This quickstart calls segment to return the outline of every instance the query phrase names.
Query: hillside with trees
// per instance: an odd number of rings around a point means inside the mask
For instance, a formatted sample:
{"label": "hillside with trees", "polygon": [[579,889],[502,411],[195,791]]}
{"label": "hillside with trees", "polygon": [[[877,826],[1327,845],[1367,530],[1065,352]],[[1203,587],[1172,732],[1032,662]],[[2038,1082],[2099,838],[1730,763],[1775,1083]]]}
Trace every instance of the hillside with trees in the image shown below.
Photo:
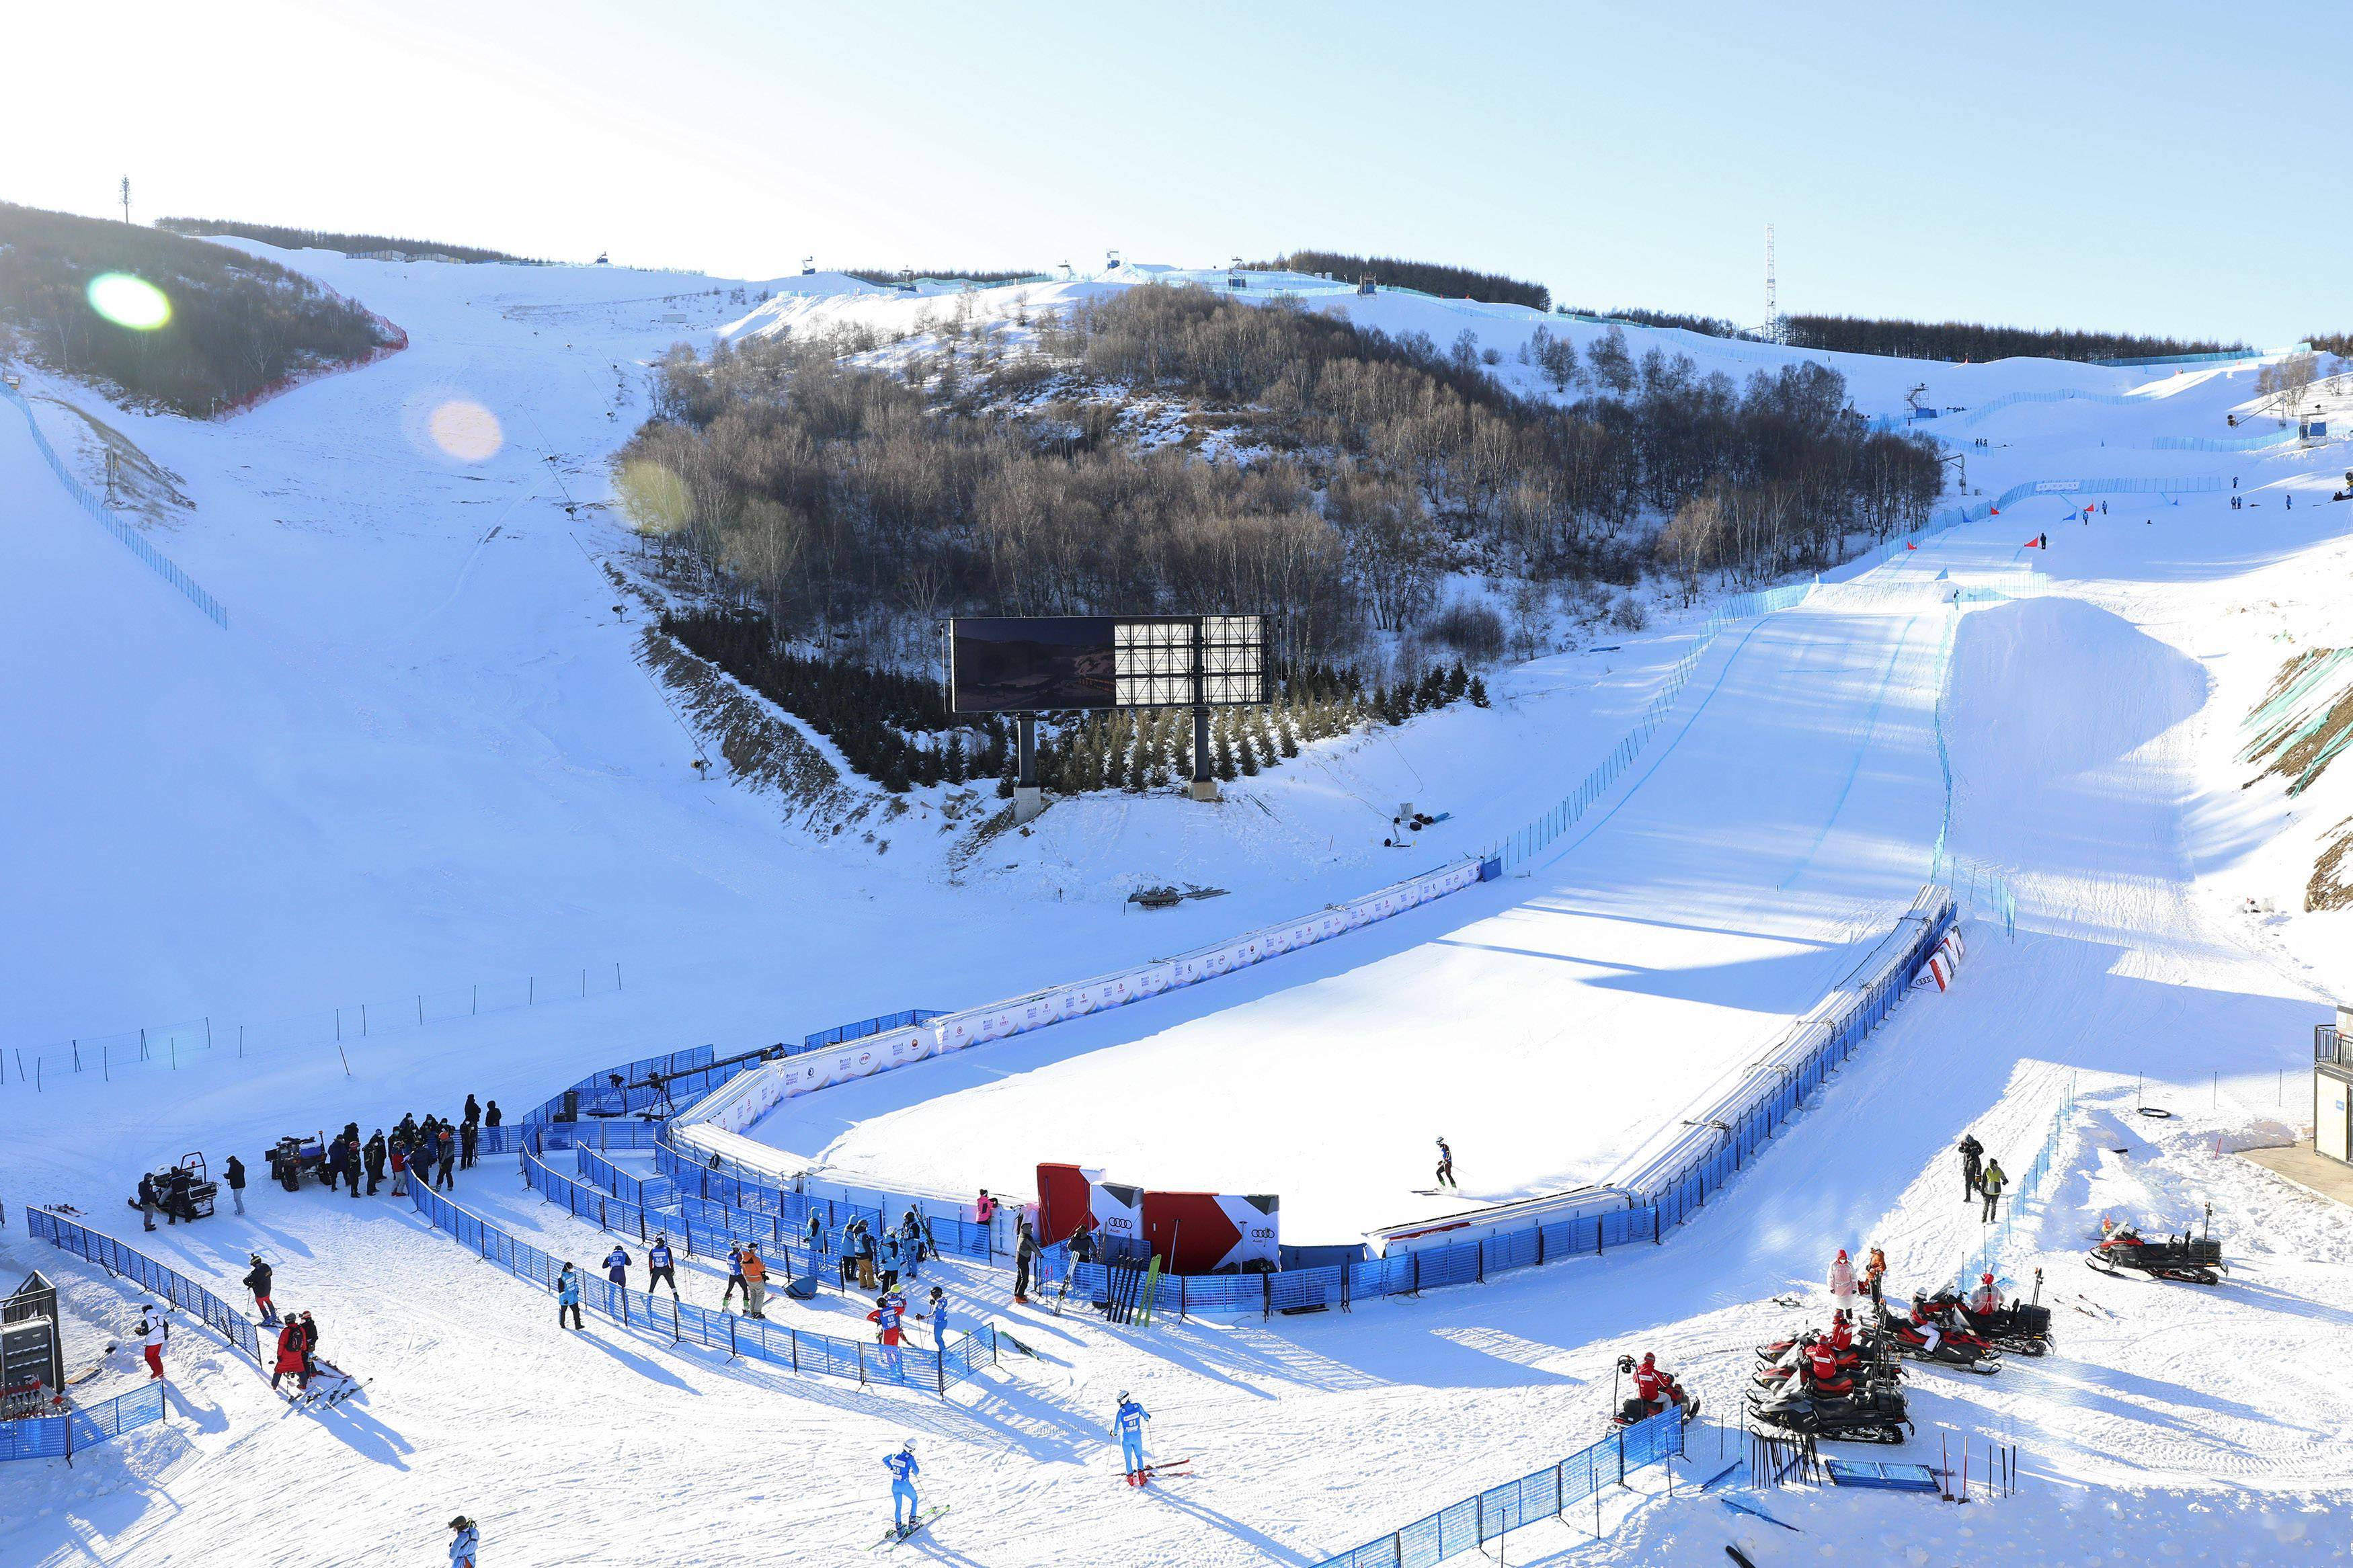
{"label": "hillside with trees", "polygon": [[1492,273],[1439,264],[1302,249],[1270,261],[1246,264],[1253,269],[1291,271],[1312,274],[1325,273],[1352,283],[1369,276],[1377,285],[1410,289],[1436,296],[1527,306],[1542,311],[1550,310],[1550,292],[1542,285]]}
{"label": "hillside with trees", "polygon": [[[370,356],[392,342],[377,318],[305,278],[242,252],[159,230],[0,203],[0,344],[10,356],[107,386],[125,402],[205,418],[234,409],[294,377]],[[159,289],[171,307],[168,321],[143,330],[120,325],[93,310],[88,295],[92,279],[108,273],[130,274]]]}
{"label": "hillside with trees", "polygon": [[1691,593],[1708,574],[1746,583],[1833,563],[1856,543],[1918,524],[1942,489],[1936,456],[1915,438],[1870,432],[1849,412],[1841,377],[1810,363],[1736,383],[1652,351],[1637,361],[1614,331],[1581,363],[1547,339],[1544,374],[1571,402],[1528,399],[1501,384],[1472,332],[1443,350],[1419,333],[1393,338],[1291,303],[1244,306],[1208,289],[1145,286],[1039,318],[1027,353],[1008,353],[996,330],[954,319],[925,338],[892,345],[867,330],[676,349],[657,367],[656,414],[616,458],[617,493],[669,573],[765,624],[773,686],[813,678],[779,650],[799,648],[825,662],[892,669],[930,669],[938,616],[1178,612],[1229,605],[1272,614],[1286,669],[1330,672],[1368,704],[1457,660],[1497,658],[1519,630],[1477,595],[1449,595],[1449,583],[1475,576],[1506,588],[1517,619],[1543,619],[1551,602],[1600,604],[1653,566],[1662,530],[1705,500],[1673,535],[1672,569]]}
{"label": "hillside with trees", "polygon": [[327,231],[248,222],[184,217],[166,217],[156,220],[155,227],[188,237],[237,237],[285,249],[329,249],[355,257],[394,251],[406,256],[475,263],[543,264],[525,258],[489,248],[372,234]]}

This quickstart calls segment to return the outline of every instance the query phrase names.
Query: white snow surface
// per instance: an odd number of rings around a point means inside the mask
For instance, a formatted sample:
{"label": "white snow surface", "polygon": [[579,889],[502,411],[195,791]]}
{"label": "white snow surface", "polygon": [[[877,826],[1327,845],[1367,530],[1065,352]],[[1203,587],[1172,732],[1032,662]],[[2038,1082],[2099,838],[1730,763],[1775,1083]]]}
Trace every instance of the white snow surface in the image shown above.
{"label": "white snow surface", "polygon": [[[1742,1521],[1684,1485],[1718,1468],[1705,1432],[1670,1500],[1656,1471],[1609,1502],[1603,1538],[1550,1524],[1511,1539],[1516,1563],[1757,1561],[2342,1563],[2353,1421],[2347,1212],[2226,1152],[2293,1129],[2310,1028],[2353,984],[2348,917],[2293,915],[2315,840],[2349,809],[2340,776],[2295,801],[2235,761],[2239,719],[2297,648],[2342,645],[2351,507],[2325,504],[2345,447],[2229,455],[2150,450],[2154,436],[2222,435],[2253,374],[1838,361],[1866,412],[2059,387],[2144,394],[2130,404],[2014,404],[1970,426],[1970,481],[1989,493],[2030,478],[2237,475],[2257,508],[2137,495],[2062,527],[2063,499],[2028,502],[1720,640],[1626,782],[1531,872],[1172,997],[818,1095],[763,1130],[848,1173],[1018,1190],[1036,1158],[1082,1158],[1149,1183],[1282,1192],[1298,1240],[1409,1217],[1440,1131],[1475,1193],[1501,1197],[1604,1175],[1810,1004],[1918,888],[1945,807],[1932,731],[1949,583],[2015,581],[2022,539],[2048,529],[2047,596],[1966,606],[1943,677],[1956,848],[2018,886],[2018,939],[1977,921],[1957,989],[1915,995],[1756,1163],[1666,1242],[1324,1316],[1132,1332],[1011,1304],[1001,1271],[946,1268],[953,1297],[1036,1347],[941,1401],[758,1369],[606,1323],[559,1334],[550,1302],[387,1203],[253,1187],[248,1215],[141,1235],[121,1198],[139,1170],[192,1149],[256,1157],[280,1133],[497,1098],[513,1113],[601,1064],[705,1041],[739,1048],[900,1006],[970,1005],[1208,940],[1465,852],[1535,816],[1606,753],[1690,641],[1691,623],[1496,674],[1497,704],[1315,750],[1209,811],[1166,799],[1071,802],[966,864],[936,793],[836,837],[771,795],[691,770],[696,746],[633,654],[646,611],[599,568],[629,548],[603,511],[602,460],[644,412],[635,367],[680,334],[948,306],[840,287],[751,314],[715,279],[619,271],[375,263],[274,252],[403,325],[411,350],[213,426],[108,409],[84,387],[27,379],[102,417],[174,473],[195,505],[153,537],[230,608],[220,633],[65,500],[10,410],[0,410],[0,570],[17,585],[0,688],[1,1045],[44,1063],[37,1094],[10,1071],[0,1199],[67,1205],[231,1298],[253,1248],[369,1389],[332,1414],[288,1414],[251,1367],[192,1324],[174,1338],[171,1421],[76,1458],[0,1469],[0,1557],[12,1563],[243,1564],[438,1561],[453,1512],[482,1521],[487,1563],[861,1561],[887,1515],[879,1458],[913,1434],[944,1519],[913,1552],[970,1564],[1310,1563],[1579,1447],[1600,1434],[1616,1356],[1654,1347],[1722,1414],[1736,1408],[1751,1344],[1816,1315],[1831,1248],[1883,1245],[1899,1288],[1942,1282],[1977,1259],[1983,1232],[1953,1193],[1949,1145],[1967,1129],[2021,1165],[2072,1082],[2081,1108],[1998,1268],[2059,1306],[2060,1351],[1989,1378],[1918,1374],[1909,1457],[1936,1462],[1940,1438],[2019,1445],[2023,1493],[1957,1510],[1917,1499],[1787,1491],[1758,1500],[1807,1534]],[[190,1058],[58,1079],[56,1045],[200,1016],[216,1024],[377,998],[363,1034],[236,1055],[226,1028]],[[2109,1281],[2076,1260],[2102,1213],[2179,1229],[2211,1205],[2234,1270],[2219,1289]],[[399,997],[617,962],[620,992],[393,1030],[380,1021]],[[77,1365],[124,1331],[138,1298],[97,1270],[26,1239],[13,1212],[0,1262],[60,1279]],[[458,1195],[533,1243],[592,1261],[612,1238],[543,1205],[492,1161]],[[1360,321],[1514,347],[1535,316],[1389,295],[1343,302]],[[1119,1485],[1106,1424],[1118,1388],[1152,1408],[1155,1453],[1199,1456],[1199,1477],[1136,1494]],[[462,400],[496,416],[503,443],[470,461],[434,442],[434,411]],[[1189,877],[1233,890],[1160,915],[1119,913],[1127,887]],[[1409,858],[1377,847],[1392,803],[1455,811]],[[1788,351],[1628,331],[1745,370]],[[856,1309],[831,1291],[786,1321],[856,1332]],[[685,1289],[714,1302],[719,1281],[696,1259]]]}

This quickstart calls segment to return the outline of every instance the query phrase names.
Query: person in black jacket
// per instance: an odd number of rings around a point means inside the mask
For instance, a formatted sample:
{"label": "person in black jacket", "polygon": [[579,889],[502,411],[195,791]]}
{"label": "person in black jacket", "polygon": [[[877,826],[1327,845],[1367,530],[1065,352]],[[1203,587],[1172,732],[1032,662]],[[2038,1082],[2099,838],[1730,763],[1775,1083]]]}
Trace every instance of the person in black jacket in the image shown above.
{"label": "person in black jacket", "polygon": [[1960,1158],[1964,1187],[1964,1202],[1969,1202],[1978,1197],[1984,1149],[1972,1132],[1967,1132],[1956,1147]]}
{"label": "person in black jacket", "polygon": [[153,1232],[155,1228],[153,1217],[158,1206],[158,1196],[152,1173],[142,1175],[138,1187],[136,1204],[142,1212],[144,1231]]}
{"label": "person in black jacket", "polygon": [[246,1168],[238,1158],[233,1154],[225,1161],[224,1180],[231,1194],[235,1211],[238,1215],[245,1214],[242,1194],[247,1183]]}
{"label": "person in black jacket", "polygon": [[364,1147],[364,1158],[367,1179],[366,1194],[375,1195],[384,1176],[387,1152],[385,1137],[382,1129],[377,1129]]}
{"label": "person in black jacket", "polygon": [[311,1313],[306,1310],[300,1314],[301,1332],[301,1346],[303,1358],[305,1379],[318,1376],[315,1352],[319,1341],[319,1332]]}
{"label": "person in black jacket", "polygon": [[452,1173],[456,1163],[458,1148],[456,1137],[447,1123],[443,1123],[437,1129],[437,1138],[438,1164],[436,1185],[443,1190],[455,1187]]}
{"label": "person in black jacket", "polygon": [[469,1125],[479,1124],[481,1115],[481,1110],[474,1095],[469,1093],[464,1107],[463,1122]]}
{"label": "person in black jacket", "polygon": [[460,1168],[470,1169],[474,1163],[477,1150],[479,1130],[478,1123],[470,1118],[461,1124],[459,1139],[460,1159]]}
{"label": "person in black jacket", "polygon": [[1018,1237],[1016,1247],[1016,1278],[1013,1300],[1018,1303],[1026,1304],[1033,1268],[1040,1248],[1025,1215],[1018,1223]]}
{"label": "person in black jacket", "polygon": [[494,1129],[501,1124],[501,1113],[494,1099],[488,1102],[484,1118],[484,1125]]}
{"label": "person in black jacket", "polygon": [[252,1294],[262,1314],[261,1321],[265,1325],[274,1324],[277,1321],[272,1297],[273,1271],[258,1252],[250,1255],[251,1268],[242,1281]]}

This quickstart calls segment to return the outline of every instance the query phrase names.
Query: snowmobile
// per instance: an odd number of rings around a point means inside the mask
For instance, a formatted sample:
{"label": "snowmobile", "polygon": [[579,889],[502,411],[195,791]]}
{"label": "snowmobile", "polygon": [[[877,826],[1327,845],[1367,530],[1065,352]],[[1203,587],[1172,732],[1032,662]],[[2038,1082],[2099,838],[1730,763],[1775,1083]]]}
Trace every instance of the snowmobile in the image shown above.
{"label": "snowmobile", "polygon": [[1999,1353],[1988,1341],[1970,1331],[1940,1326],[1937,1347],[1931,1352],[1926,1335],[1907,1320],[1883,1312],[1883,1323],[1889,1338],[1889,1347],[1895,1354],[1936,1364],[1951,1366],[1989,1376],[2001,1370]]}
{"label": "snowmobile", "polygon": [[[1794,1341],[1786,1342],[1780,1356],[1767,1361],[1762,1346],[1752,1383],[1757,1387],[1770,1390],[1786,1386],[1808,1369],[1810,1350],[1825,1337],[1812,1331]],[[1876,1342],[1858,1341],[1844,1351],[1837,1352],[1837,1363],[1842,1375],[1857,1378],[1871,1376],[1884,1380],[1902,1375],[1900,1366],[1882,1364],[1883,1355]]]}
{"label": "snowmobile", "polygon": [[[1825,1335],[1825,1330],[1809,1329],[1795,1336],[1761,1343],[1755,1347],[1756,1359],[1760,1368],[1794,1360]],[[1841,1361],[1855,1359],[1865,1361],[1876,1359],[1880,1351],[1883,1336],[1865,1327],[1856,1326],[1852,1331],[1851,1347],[1841,1354]]]}
{"label": "snowmobile", "polygon": [[2117,1278],[2131,1270],[2151,1279],[2211,1285],[2221,1282],[2218,1270],[2229,1268],[2221,1258],[2220,1243],[2209,1237],[2192,1237],[2187,1233],[2153,1241],[2141,1237],[2134,1226],[2118,1225],[2086,1254],[2087,1267]]}
{"label": "snowmobile", "polygon": [[1781,1391],[1751,1390],[1748,1396],[1749,1415],[1758,1424],[1827,1440],[1899,1444],[1911,1428],[1904,1394],[1891,1384],[1857,1383],[1843,1378],[1826,1385],[1803,1377]]}
{"label": "snowmobile", "polygon": [[[1701,1400],[1686,1392],[1673,1374],[1662,1373],[1668,1403],[1661,1404],[1644,1400],[1638,1395],[1623,1398],[1612,1424],[1620,1426],[1631,1426],[1662,1412],[1671,1405],[1681,1409],[1683,1424],[1688,1425],[1699,1412]],[[1634,1364],[1631,1356],[1620,1356],[1619,1370],[1627,1374],[1634,1371]]]}
{"label": "snowmobile", "polygon": [[2046,1354],[2055,1346],[2055,1337],[2051,1331],[2052,1309],[2027,1302],[2008,1302],[1992,1313],[1972,1312],[1956,1297],[1947,1293],[1930,1298],[1929,1305],[1941,1314],[1956,1309],[1973,1332],[1998,1349],[2035,1358]]}

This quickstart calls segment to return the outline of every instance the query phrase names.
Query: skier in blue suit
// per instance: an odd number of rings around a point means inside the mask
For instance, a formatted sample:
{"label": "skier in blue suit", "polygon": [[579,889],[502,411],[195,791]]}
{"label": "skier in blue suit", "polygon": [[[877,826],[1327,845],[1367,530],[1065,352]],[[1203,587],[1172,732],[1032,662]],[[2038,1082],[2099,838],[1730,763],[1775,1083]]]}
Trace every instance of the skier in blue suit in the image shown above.
{"label": "skier in blue suit", "polygon": [[1121,1391],[1113,1427],[1120,1438],[1126,1479],[1131,1487],[1147,1484],[1143,1439],[1144,1426],[1151,1417],[1127,1391]]}
{"label": "skier in blue suit", "polygon": [[914,1441],[907,1439],[898,1453],[886,1457],[883,1462],[891,1476],[895,1529],[903,1534],[912,1529],[920,1515],[914,1479],[919,1470],[914,1452]]}

